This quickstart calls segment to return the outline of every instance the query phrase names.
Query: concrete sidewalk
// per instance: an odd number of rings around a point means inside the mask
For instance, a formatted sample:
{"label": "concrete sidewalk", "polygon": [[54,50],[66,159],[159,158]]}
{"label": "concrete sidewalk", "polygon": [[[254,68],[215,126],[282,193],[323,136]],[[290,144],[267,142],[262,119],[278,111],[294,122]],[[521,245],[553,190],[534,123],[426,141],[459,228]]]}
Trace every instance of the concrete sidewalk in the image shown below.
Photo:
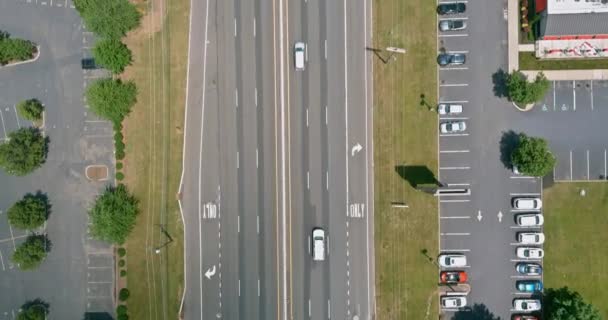
{"label": "concrete sidewalk", "polygon": [[[553,80],[557,81],[564,80],[608,80],[608,70],[604,69],[599,69],[595,70],[544,70],[542,71],[548,80]],[[533,80],[540,71],[538,70],[522,70],[521,72],[527,76],[530,81]]]}
{"label": "concrete sidewalk", "polygon": [[519,51],[519,38],[518,21],[519,17],[518,12],[518,0],[508,0],[508,8],[507,6],[508,14],[508,70],[506,71],[510,72],[515,70],[519,70]]}

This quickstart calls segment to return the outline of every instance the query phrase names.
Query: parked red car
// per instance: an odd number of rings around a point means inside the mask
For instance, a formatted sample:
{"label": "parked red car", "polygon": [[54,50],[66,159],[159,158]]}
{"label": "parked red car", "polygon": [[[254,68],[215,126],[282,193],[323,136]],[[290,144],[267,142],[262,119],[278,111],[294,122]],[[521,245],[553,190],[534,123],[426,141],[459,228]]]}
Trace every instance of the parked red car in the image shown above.
{"label": "parked red car", "polygon": [[514,316],[513,316],[512,320],[538,320],[540,319],[534,316],[528,315],[516,315]]}
{"label": "parked red car", "polygon": [[440,273],[440,278],[442,283],[465,283],[467,280],[467,276],[466,272],[462,271],[444,271]]}

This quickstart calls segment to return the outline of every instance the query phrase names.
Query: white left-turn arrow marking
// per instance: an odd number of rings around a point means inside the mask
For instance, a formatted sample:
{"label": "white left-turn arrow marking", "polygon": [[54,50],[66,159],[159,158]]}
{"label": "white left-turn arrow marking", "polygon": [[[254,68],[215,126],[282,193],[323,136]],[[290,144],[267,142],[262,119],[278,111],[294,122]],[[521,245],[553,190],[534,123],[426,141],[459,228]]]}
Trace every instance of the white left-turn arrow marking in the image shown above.
{"label": "white left-turn arrow marking", "polygon": [[210,267],[205,273],[205,277],[208,277],[206,278],[211,279],[212,276],[215,275],[216,271],[216,267],[214,264],[211,269]]}

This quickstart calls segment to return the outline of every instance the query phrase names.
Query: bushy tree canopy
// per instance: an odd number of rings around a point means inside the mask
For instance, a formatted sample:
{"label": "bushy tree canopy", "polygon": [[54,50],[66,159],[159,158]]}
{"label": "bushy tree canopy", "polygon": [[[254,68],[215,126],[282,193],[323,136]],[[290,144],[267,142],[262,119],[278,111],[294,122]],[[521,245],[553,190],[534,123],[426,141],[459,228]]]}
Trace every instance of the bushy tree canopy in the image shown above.
{"label": "bushy tree canopy", "polygon": [[18,265],[21,270],[30,270],[38,267],[46,257],[50,246],[46,236],[40,235],[31,235],[26,240],[26,241],[17,247],[12,256],[12,261]]}
{"label": "bushy tree canopy", "polygon": [[522,106],[542,100],[544,96],[549,88],[550,84],[542,72],[538,74],[534,82],[530,83],[525,75],[519,71],[515,71],[507,76],[506,85],[509,99],[514,102]]}
{"label": "bushy tree canopy", "polygon": [[556,159],[549,149],[545,139],[533,137],[529,137],[524,134],[520,134],[519,140],[519,144],[513,152],[511,156],[511,161],[513,165],[517,166],[520,172],[526,175],[541,177],[551,172],[556,163]]}
{"label": "bushy tree canopy", "polygon": [[36,195],[30,194],[26,194],[23,199],[16,202],[13,206],[8,209],[7,214],[9,223],[14,227],[25,230],[31,230],[40,227],[47,220],[49,206],[46,197],[40,194]]}
{"label": "bushy tree canopy", "polygon": [[551,320],[601,320],[602,318],[598,310],[592,305],[584,301],[582,297],[578,292],[570,290],[568,287],[564,287],[557,289],[546,289],[544,297],[544,319]]}
{"label": "bushy tree canopy", "polygon": [[89,213],[92,222],[91,229],[91,233],[97,238],[101,240],[116,244],[123,244],[135,225],[136,219],[138,212],[138,202],[136,198],[132,196],[124,185],[121,184],[116,187],[109,187],[97,198],[93,207]]}
{"label": "bushy tree canopy", "polygon": [[41,166],[45,161],[47,153],[47,139],[43,137],[39,130],[35,128],[22,128],[9,134],[9,141],[4,143],[0,144],[0,166],[8,173],[13,175],[22,176],[31,172]]}
{"label": "bushy tree canopy", "polygon": [[116,74],[122,73],[126,67],[132,62],[132,54],[128,47],[119,40],[115,39],[105,39],[96,43],[93,52],[96,63],[97,62],[102,66]]}
{"label": "bushy tree canopy", "polygon": [[39,100],[35,99],[31,99],[25,100],[17,104],[17,110],[20,116],[28,120],[33,121],[38,121],[42,119],[42,115],[44,108],[42,104]]}
{"label": "bushy tree canopy", "polygon": [[33,58],[36,51],[36,46],[31,42],[26,40],[20,39],[11,39],[9,34],[0,30],[0,65],[3,65],[13,61],[22,61],[27,60]]}
{"label": "bushy tree canopy", "polygon": [[95,81],[92,85],[89,86],[86,92],[87,101],[90,107],[97,115],[114,123],[121,123],[124,118],[128,115],[132,107],[136,101],[137,90],[135,84],[131,82],[124,82],[108,78]]}
{"label": "bushy tree canopy", "polygon": [[129,31],[138,26],[141,18],[141,16],[136,7],[127,0],[74,0],[74,4],[84,21],[87,28],[102,37],[118,39],[122,37]]}
{"label": "bushy tree canopy", "polygon": [[46,317],[48,314],[49,307],[48,304],[39,299],[35,299],[37,300],[27,302],[22,306],[20,311],[17,316],[16,320],[46,320]]}

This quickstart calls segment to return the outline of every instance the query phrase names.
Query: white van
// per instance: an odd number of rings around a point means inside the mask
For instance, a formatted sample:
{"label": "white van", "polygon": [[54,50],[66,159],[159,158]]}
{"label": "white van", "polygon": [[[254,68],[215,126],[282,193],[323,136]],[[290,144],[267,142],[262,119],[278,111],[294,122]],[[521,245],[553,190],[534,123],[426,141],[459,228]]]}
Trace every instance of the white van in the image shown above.
{"label": "white van", "polygon": [[294,58],[295,68],[297,71],[301,71],[305,70],[305,55],[306,45],[302,42],[296,42],[294,46]]}
{"label": "white van", "polygon": [[325,233],[323,229],[319,228],[315,228],[312,232],[312,241],[313,249],[312,253],[314,262],[315,261],[321,261],[325,260]]}

